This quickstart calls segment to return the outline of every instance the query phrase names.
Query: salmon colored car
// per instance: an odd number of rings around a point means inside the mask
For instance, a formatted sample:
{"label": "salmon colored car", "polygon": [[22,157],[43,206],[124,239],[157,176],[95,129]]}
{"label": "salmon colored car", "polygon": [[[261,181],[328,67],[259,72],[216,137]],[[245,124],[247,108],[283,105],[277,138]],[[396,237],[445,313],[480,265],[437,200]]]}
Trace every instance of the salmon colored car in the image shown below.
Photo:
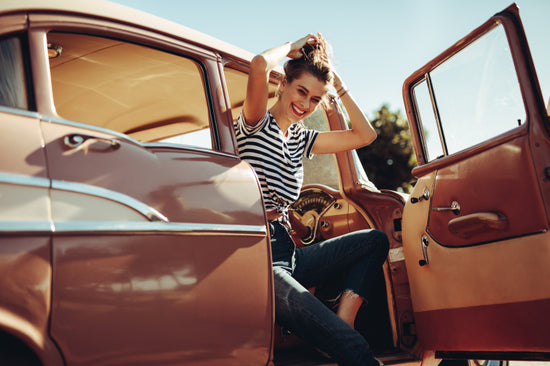
{"label": "salmon colored car", "polygon": [[[188,28],[113,3],[60,1],[8,0],[0,3],[0,365],[58,366],[113,365],[295,365],[331,364],[306,344],[275,326],[269,235],[258,181],[252,169],[237,157],[232,123],[241,111],[251,54]],[[550,124],[516,6],[512,4],[411,76],[404,84],[404,98],[418,162],[413,172],[418,179],[411,195],[378,189],[369,181],[354,152],[315,157],[305,168],[305,183],[301,197],[293,206],[294,235],[298,245],[314,245],[317,241],[357,229],[374,228],[385,231],[390,239],[390,256],[376,280],[376,297],[361,309],[355,325],[384,363],[431,363],[473,360],[550,359],[550,233]],[[346,129],[344,114],[332,97],[325,109],[306,122],[318,129]],[[315,288],[315,294],[330,305],[331,288]],[[273,99],[280,75],[279,69],[271,74]]]}

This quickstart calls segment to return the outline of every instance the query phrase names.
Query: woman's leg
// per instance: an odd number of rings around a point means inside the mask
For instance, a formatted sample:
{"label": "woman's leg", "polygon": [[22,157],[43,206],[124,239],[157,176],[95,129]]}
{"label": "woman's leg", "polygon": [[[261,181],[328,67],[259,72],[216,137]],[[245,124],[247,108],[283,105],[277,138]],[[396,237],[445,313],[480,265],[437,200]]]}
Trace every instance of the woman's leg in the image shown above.
{"label": "woman's leg", "polygon": [[289,271],[283,267],[275,266],[273,269],[275,293],[275,306],[276,322],[296,335],[327,353],[332,359],[340,365],[357,365],[379,366],[378,362],[374,357],[367,342],[360,334],[347,324],[292,277]]}
{"label": "woman's leg", "polygon": [[343,292],[340,298],[337,315],[349,325],[354,329],[355,320],[358,312],[364,300],[357,294],[350,290],[348,290]]}
{"label": "woman's leg", "polygon": [[307,288],[316,286],[344,273],[346,274],[343,293],[341,299],[338,315],[353,327],[354,320],[363,300],[370,296],[373,279],[378,271],[386,260],[389,248],[389,243],[387,237],[383,232],[376,230],[361,230],[330,239],[320,243],[298,249],[296,253],[296,267],[293,276]]}

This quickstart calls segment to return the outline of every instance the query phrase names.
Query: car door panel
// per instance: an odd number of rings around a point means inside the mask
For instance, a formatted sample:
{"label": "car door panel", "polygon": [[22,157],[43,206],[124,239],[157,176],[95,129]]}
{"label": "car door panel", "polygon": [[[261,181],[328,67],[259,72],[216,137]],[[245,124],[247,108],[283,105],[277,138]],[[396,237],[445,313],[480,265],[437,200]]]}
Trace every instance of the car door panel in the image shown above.
{"label": "car door panel", "polygon": [[[542,232],[547,228],[545,214],[529,147],[528,135],[522,131],[518,137],[511,136],[506,142],[480,152],[474,152],[454,164],[438,169],[436,182],[430,202],[431,206],[427,230],[436,241],[446,246],[461,246],[487,242]],[[458,202],[460,209],[457,214],[451,210],[441,211],[436,210],[451,208],[452,202]]]}
{"label": "car door panel", "polygon": [[[53,249],[54,283],[52,310],[52,334],[73,365],[98,365],[109,354],[110,364],[129,364],[141,357],[153,357],[150,362],[192,362],[198,354],[212,361],[239,364],[239,359],[229,356],[247,344],[251,346],[250,357],[268,360],[271,335],[271,297],[269,256],[261,198],[254,174],[248,166],[236,158],[212,152],[156,145],[149,148],[121,136],[97,129],[86,129],[75,124],[49,121],[42,124],[52,183],[52,219],[56,230]],[[89,136],[77,147],[67,145],[66,136]]]}

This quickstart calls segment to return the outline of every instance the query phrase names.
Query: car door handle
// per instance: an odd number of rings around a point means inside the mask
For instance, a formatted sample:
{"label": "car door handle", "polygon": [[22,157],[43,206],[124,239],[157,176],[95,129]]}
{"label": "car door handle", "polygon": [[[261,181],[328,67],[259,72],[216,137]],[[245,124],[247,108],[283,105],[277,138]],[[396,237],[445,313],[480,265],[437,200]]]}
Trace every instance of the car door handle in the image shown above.
{"label": "car door handle", "polygon": [[461,210],[460,205],[457,201],[453,201],[450,207],[435,207],[431,209],[434,211],[440,212],[443,211],[452,211],[455,215],[459,215]]}
{"label": "car door handle", "polygon": [[89,140],[94,140],[104,142],[108,144],[111,149],[115,150],[120,148],[120,142],[114,139],[106,138],[99,137],[81,134],[70,134],[65,136],[63,141],[66,146],[71,149],[75,149],[81,146],[85,142]]}
{"label": "car door handle", "polygon": [[467,215],[450,220],[448,224],[449,231],[454,235],[464,238],[468,238],[474,235],[486,232],[489,230],[504,230],[508,227],[508,222],[507,218],[504,214],[495,212],[481,212]]}

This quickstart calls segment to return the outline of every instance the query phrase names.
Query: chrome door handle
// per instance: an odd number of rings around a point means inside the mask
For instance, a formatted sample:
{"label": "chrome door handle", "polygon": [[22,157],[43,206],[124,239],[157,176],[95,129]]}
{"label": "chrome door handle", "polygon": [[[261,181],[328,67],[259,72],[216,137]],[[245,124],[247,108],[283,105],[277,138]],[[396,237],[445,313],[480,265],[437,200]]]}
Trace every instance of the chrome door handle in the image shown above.
{"label": "chrome door handle", "polygon": [[429,244],[429,240],[427,236],[428,235],[423,235],[421,239],[421,246],[423,255],[423,259],[419,260],[419,265],[422,267],[430,263],[429,262],[429,261],[427,249]]}
{"label": "chrome door handle", "polygon": [[111,149],[115,150],[120,147],[120,142],[114,139],[104,138],[86,135],[80,134],[71,134],[64,137],[63,141],[66,146],[71,149],[75,149],[81,146],[85,141],[90,140],[102,141],[108,144]]}
{"label": "chrome door handle", "polygon": [[440,212],[443,211],[451,211],[456,215],[460,214],[460,209],[461,211],[460,205],[457,201],[453,201],[450,207],[436,207],[431,209],[434,211]]}

